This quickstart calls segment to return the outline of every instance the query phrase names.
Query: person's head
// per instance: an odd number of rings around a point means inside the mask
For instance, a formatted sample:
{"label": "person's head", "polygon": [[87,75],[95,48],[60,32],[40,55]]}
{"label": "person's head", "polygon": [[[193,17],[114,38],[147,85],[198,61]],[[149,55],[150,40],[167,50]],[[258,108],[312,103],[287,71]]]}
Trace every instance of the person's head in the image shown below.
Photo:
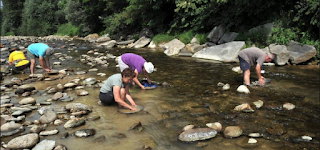
{"label": "person's head", "polygon": [[123,83],[128,83],[135,77],[135,73],[134,73],[133,69],[129,68],[126,68],[121,72],[122,78]]}
{"label": "person's head", "polygon": [[9,53],[11,53],[17,50],[19,50],[19,48],[9,48]]}
{"label": "person's head", "polygon": [[271,62],[274,58],[274,54],[267,52],[265,56],[265,62]]}
{"label": "person's head", "polygon": [[51,56],[54,52],[54,49],[50,47],[46,49],[46,55],[47,57]]}
{"label": "person's head", "polygon": [[144,64],[144,68],[147,73],[152,73],[154,70],[154,65],[150,62],[145,62]]}

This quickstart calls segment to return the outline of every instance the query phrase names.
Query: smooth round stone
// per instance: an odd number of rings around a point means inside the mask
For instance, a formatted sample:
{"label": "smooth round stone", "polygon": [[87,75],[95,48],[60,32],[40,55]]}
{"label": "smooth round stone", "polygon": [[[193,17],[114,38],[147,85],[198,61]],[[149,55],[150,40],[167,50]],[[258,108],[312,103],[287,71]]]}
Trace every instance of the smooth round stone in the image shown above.
{"label": "smooth round stone", "polygon": [[127,114],[131,114],[136,113],[142,110],[144,108],[141,106],[137,105],[136,108],[136,110],[132,110],[125,108],[121,108],[117,110],[121,113]]}
{"label": "smooth round stone", "polygon": [[295,108],[295,107],[296,106],[291,103],[285,103],[284,105],[283,103],[283,108],[285,108],[287,110],[291,110]]}

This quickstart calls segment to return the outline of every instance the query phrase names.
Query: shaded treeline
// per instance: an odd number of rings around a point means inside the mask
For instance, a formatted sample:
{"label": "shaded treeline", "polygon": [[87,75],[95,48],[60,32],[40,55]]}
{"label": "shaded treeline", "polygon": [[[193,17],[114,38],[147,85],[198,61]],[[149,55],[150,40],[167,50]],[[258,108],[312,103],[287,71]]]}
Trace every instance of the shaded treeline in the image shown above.
{"label": "shaded treeline", "polygon": [[319,39],[319,27],[320,23],[319,14],[320,13],[319,0],[254,0],[2,0],[3,6],[1,10],[1,35],[43,36],[48,35],[67,32],[66,34],[71,35],[85,36],[91,33],[118,35],[123,35],[136,34],[144,28],[149,28],[156,34],[164,33],[169,34],[176,34],[192,30],[198,33],[208,33],[215,25],[224,25],[228,31],[241,32],[265,23],[274,22],[285,29],[294,28],[298,34],[309,34],[312,39]]}

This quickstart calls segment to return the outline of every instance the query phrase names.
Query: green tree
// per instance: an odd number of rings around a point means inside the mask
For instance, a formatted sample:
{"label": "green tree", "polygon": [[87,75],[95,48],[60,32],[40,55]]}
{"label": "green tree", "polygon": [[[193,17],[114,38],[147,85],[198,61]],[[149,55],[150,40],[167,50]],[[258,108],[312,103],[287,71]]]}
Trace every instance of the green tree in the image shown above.
{"label": "green tree", "polygon": [[3,7],[1,10],[2,14],[1,19],[1,35],[4,35],[9,32],[12,32],[17,35],[18,33],[18,29],[21,24],[22,13],[21,8],[23,8],[23,4],[25,0],[14,0],[16,1],[8,0],[2,0]]}
{"label": "green tree", "polygon": [[49,35],[55,33],[59,24],[59,20],[56,16],[55,12],[59,11],[57,5],[58,1],[52,0],[28,0],[24,2],[24,6],[22,18],[22,24],[19,31],[20,31],[20,35],[44,36]]}

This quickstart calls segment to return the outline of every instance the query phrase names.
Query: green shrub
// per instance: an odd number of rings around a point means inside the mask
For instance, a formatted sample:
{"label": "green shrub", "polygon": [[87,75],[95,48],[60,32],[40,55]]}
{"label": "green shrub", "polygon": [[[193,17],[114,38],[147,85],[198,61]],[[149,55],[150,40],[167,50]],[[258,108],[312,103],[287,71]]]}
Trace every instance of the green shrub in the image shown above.
{"label": "green shrub", "polygon": [[206,43],[206,34],[198,34],[197,33],[196,38],[199,42],[199,44],[203,44]]}
{"label": "green shrub", "polygon": [[175,37],[168,34],[158,34],[154,36],[153,39],[152,39],[155,44],[158,44],[164,42],[168,42],[174,39]]}
{"label": "green shrub", "polygon": [[11,31],[9,32],[8,32],[4,35],[6,36],[10,36],[10,35],[14,36],[15,34],[15,33]]}
{"label": "green shrub", "polygon": [[182,33],[183,34],[178,35],[178,39],[185,44],[191,43],[190,42],[194,36],[194,34],[190,29],[190,31]]}
{"label": "green shrub", "polygon": [[71,23],[66,23],[68,24],[62,24],[62,25],[58,27],[58,31],[57,31],[56,35],[60,35],[64,36],[65,35],[70,36],[74,36],[78,35],[79,31],[79,28],[70,24]]}

